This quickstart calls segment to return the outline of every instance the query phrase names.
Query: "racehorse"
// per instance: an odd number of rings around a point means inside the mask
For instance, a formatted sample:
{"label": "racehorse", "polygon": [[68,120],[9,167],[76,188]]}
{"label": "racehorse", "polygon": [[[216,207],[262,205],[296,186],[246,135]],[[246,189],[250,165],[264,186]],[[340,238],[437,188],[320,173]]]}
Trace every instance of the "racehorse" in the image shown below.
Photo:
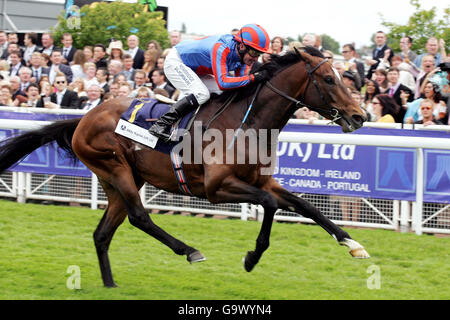
{"label": "racehorse", "polygon": [[[131,224],[157,239],[179,255],[186,255],[189,263],[202,261],[206,258],[196,249],[175,238],[156,225],[145,211],[139,195],[140,189],[146,181],[157,188],[182,195],[172,165],[170,156],[139,144],[115,133],[115,129],[121,115],[132,102],[133,98],[117,98],[97,106],[80,119],[58,121],[34,131],[30,131],[4,141],[0,148],[0,173],[42,145],[55,141],[64,149],[79,159],[98,177],[108,200],[108,205],[102,218],[93,235],[103,282],[106,287],[115,287],[108,255],[108,248],[116,230],[127,216]],[[306,106],[341,126],[345,133],[360,128],[365,120],[365,114],[352,99],[337,72],[318,50],[307,47],[299,51],[295,50],[282,56],[272,56],[271,61],[257,68],[268,70],[271,79],[259,86],[253,85],[212,97],[198,112],[195,119],[225,134],[226,130],[241,127],[253,129],[281,130],[299,107]],[[339,244],[349,247],[351,256],[358,258],[369,258],[368,254],[362,246],[326,217],[313,205],[282,188],[270,174],[261,174],[261,169],[267,169],[271,165],[258,162],[253,164],[218,161],[205,161],[211,159],[204,159],[199,163],[185,163],[183,168],[187,184],[193,196],[207,199],[212,203],[249,203],[261,205],[264,209],[264,217],[254,250],[247,253],[244,259],[244,268],[250,273],[268,246],[274,215],[278,209],[288,210],[312,219],[337,240]],[[273,155],[276,151],[276,143],[267,144],[268,152]],[[200,153],[209,145],[204,141],[200,146]],[[236,155],[243,152],[234,144]],[[223,101],[227,101],[226,109],[222,111]],[[249,146],[246,142],[244,151],[248,151]],[[213,153],[211,157],[218,157],[218,153]],[[247,103],[253,96],[252,105]],[[242,126],[244,116],[246,120]],[[224,150],[230,147],[225,145]]]}

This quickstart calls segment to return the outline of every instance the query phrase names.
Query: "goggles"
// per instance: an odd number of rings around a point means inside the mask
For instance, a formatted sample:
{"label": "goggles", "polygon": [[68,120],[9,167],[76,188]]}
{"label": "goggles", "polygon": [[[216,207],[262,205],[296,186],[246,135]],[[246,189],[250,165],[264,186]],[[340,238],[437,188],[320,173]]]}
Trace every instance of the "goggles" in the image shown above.
{"label": "goggles", "polygon": [[247,53],[252,57],[254,58],[258,58],[262,53],[262,52],[256,50],[248,46],[246,46]]}

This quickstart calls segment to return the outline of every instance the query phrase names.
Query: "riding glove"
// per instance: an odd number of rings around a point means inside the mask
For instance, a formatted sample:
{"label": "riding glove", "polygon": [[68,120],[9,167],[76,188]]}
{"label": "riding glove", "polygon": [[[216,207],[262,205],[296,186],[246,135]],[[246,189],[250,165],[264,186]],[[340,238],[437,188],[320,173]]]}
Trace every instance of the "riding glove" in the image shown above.
{"label": "riding glove", "polygon": [[265,82],[269,80],[270,79],[270,75],[268,71],[267,70],[264,70],[254,73],[254,82],[256,83]]}

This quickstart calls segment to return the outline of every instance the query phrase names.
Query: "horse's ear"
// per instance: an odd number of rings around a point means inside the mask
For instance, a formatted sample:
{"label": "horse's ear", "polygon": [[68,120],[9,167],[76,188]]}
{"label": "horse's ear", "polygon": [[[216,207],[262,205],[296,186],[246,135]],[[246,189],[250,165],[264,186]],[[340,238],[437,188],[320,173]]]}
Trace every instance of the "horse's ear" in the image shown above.
{"label": "horse's ear", "polygon": [[300,52],[296,46],[293,47],[295,51],[300,57],[300,58],[304,59],[303,58]]}

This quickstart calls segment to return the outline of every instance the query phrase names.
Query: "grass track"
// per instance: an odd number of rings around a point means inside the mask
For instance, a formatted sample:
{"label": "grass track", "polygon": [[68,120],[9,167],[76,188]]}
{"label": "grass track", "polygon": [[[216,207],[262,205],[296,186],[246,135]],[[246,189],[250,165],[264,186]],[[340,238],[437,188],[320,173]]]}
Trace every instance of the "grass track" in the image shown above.
{"label": "grass track", "polygon": [[[117,231],[109,250],[113,273],[118,288],[106,289],[102,285],[92,234],[103,213],[82,208],[20,204],[8,201],[0,201],[0,299],[160,299],[164,300],[219,299],[272,300],[331,299],[450,299],[450,293],[450,239],[424,235],[406,234],[382,230],[347,230],[351,236],[365,246],[373,258],[366,260],[352,259],[345,247],[341,247],[320,227],[307,225],[275,223],[272,230],[271,245],[251,274],[244,271],[241,260],[248,250],[253,250],[261,223],[176,216],[152,215],[153,220],[171,234],[201,251],[208,258],[206,262],[190,265],[185,258],[174,254],[171,250],[132,226],[126,220]],[[65,284],[69,276],[66,269],[71,265],[78,265],[81,271],[81,290],[68,290]],[[381,289],[372,291],[367,288],[368,268],[373,265],[380,267]]]}

